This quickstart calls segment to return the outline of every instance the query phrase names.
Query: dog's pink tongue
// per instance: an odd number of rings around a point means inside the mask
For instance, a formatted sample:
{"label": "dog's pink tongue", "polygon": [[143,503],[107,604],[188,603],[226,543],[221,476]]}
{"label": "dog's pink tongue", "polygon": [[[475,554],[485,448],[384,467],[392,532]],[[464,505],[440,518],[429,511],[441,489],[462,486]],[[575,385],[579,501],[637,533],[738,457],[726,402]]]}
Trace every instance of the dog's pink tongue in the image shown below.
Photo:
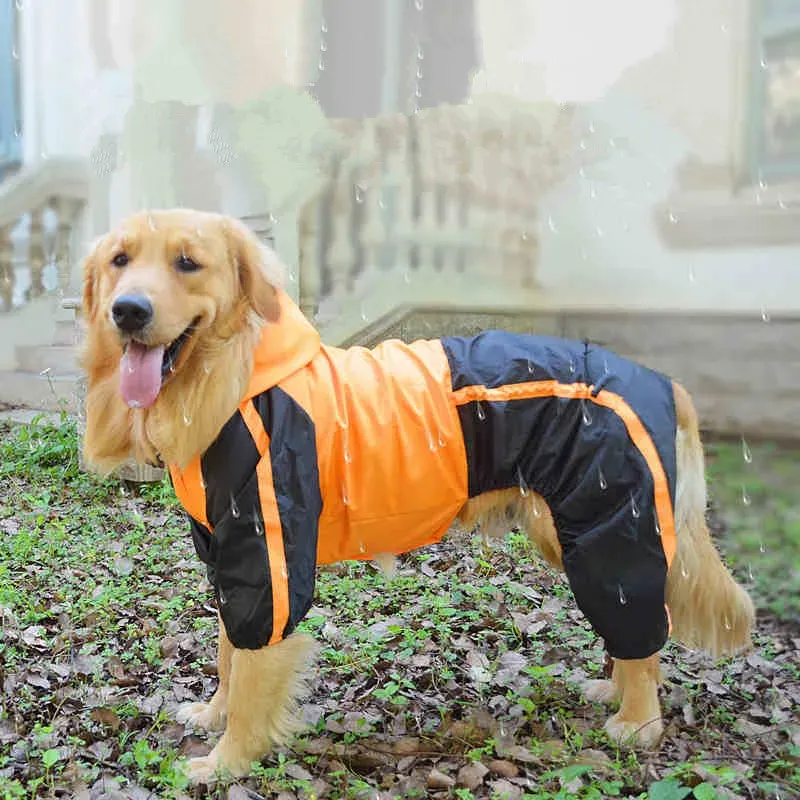
{"label": "dog's pink tongue", "polygon": [[154,403],[161,387],[162,377],[161,373],[164,350],[164,346],[148,347],[132,340],[127,347],[120,363],[120,388],[123,399],[130,408],[148,408]]}

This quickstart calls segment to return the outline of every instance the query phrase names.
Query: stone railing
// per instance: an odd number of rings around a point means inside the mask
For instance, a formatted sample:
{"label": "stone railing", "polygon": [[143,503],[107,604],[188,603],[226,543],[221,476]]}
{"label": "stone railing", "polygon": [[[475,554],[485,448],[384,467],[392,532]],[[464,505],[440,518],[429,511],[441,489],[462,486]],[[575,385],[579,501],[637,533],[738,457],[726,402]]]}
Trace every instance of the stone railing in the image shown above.
{"label": "stone railing", "polygon": [[40,296],[53,292],[67,293],[74,260],[71,250],[74,232],[86,205],[88,196],[88,177],[85,163],[60,160],[45,161],[30,169],[25,168],[0,184],[0,312],[8,312],[21,308]]}
{"label": "stone railing", "polygon": [[440,106],[409,117],[398,115],[359,120],[338,120],[334,123],[346,144],[331,157],[329,178],[323,191],[303,209],[299,219],[300,259],[299,299],[302,308],[332,339],[349,340],[351,328],[364,327],[400,305],[438,304],[488,307],[520,303],[535,289],[538,248],[537,210],[541,196],[567,172],[572,151],[571,113],[561,108],[543,126],[541,110],[518,103],[499,108],[474,105]]}

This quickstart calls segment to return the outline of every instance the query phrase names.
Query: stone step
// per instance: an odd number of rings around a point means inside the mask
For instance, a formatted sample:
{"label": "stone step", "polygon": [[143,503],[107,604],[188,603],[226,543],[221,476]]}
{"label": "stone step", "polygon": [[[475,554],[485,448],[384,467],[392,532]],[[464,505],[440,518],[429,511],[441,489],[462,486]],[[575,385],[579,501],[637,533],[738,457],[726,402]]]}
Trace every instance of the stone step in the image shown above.
{"label": "stone step", "polygon": [[81,330],[77,323],[72,319],[61,319],[56,321],[53,340],[53,344],[60,345],[75,345],[79,343],[81,338]]}
{"label": "stone step", "polygon": [[78,375],[41,375],[37,372],[11,371],[0,371],[0,403],[14,407],[22,407],[44,411],[58,412],[63,410],[71,414],[77,414],[79,410],[78,389]]}
{"label": "stone step", "polygon": [[15,349],[17,366],[20,371],[32,373],[47,373],[53,376],[76,375],[81,372],[78,362],[78,348],[70,344],[60,344],[58,345],[17,345]]}

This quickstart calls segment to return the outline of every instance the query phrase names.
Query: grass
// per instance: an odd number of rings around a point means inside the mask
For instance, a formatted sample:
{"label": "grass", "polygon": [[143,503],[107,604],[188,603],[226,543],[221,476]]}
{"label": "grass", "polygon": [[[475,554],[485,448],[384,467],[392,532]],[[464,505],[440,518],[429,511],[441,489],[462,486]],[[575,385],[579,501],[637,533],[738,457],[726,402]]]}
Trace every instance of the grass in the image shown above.
{"label": "grass", "polygon": [[214,687],[215,612],[180,511],[168,483],[131,488],[113,480],[101,481],[79,471],[75,425],[65,417],[59,427],[42,424],[0,429],[0,673],[3,695],[0,717],[0,798],[52,797],[116,791],[127,797],[486,798],[581,798],[630,797],[663,800],[727,798],[787,798],[800,795],[800,733],[795,710],[800,699],[798,544],[800,500],[795,494],[800,454],[768,444],[749,446],[745,459],[741,442],[708,446],[715,528],[731,563],[756,596],[761,612],[756,652],[718,665],[669,645],[665,653],[663,698],[668,735],[658,753],[637,755],[616,749],[601,732],[606,710],[585,702],[577,688],[582,678],[601,674],[603,647],[578,612],[563,577],[542,566],[518,532],[492,549],[467,532],[457,532],[445,542],[402,558],[399,575],[390,583],[368,563],[350,563],[320,570],[316,603],[303,624],[323,645],[313,693],[304,711],[308,729],[289,750],[270,755],[245,782],[203,790],[189,789],[182,774],[182,758],[208,751],[209,744],[173,721],[177,704],[209,695]]}

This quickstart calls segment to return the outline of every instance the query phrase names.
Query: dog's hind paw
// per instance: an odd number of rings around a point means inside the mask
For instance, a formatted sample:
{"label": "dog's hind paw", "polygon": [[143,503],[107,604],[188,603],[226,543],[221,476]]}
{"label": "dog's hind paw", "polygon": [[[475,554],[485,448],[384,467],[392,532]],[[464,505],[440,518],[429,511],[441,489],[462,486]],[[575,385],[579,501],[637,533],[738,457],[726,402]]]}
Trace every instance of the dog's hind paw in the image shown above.
{"label": "dog's hind paw", "polygon": [[176,714],[176,720],[182,724],[188,724],[207,731],[218,731],[225,727],[225,714],[215,707],[213,703],[209,703],[195,702],[182,705],[178,710]]}
{"label": "dog's hind paw", "polygon": [[619,718],[619,714],[615,714],[608,719],[604,727],[610,739],[622,746],[638,748],[647,750],[654,749],[660,741],[663,734],[663,723],[660,717],[642,722],[623,720]]}
{"label": "dog's hind paw", "polygon": [[583,693],[588,701],[606,704],[611,704],[619,699],[619,693],[616,685],[611,680],[601,679],[587,680],[583,686]]}

